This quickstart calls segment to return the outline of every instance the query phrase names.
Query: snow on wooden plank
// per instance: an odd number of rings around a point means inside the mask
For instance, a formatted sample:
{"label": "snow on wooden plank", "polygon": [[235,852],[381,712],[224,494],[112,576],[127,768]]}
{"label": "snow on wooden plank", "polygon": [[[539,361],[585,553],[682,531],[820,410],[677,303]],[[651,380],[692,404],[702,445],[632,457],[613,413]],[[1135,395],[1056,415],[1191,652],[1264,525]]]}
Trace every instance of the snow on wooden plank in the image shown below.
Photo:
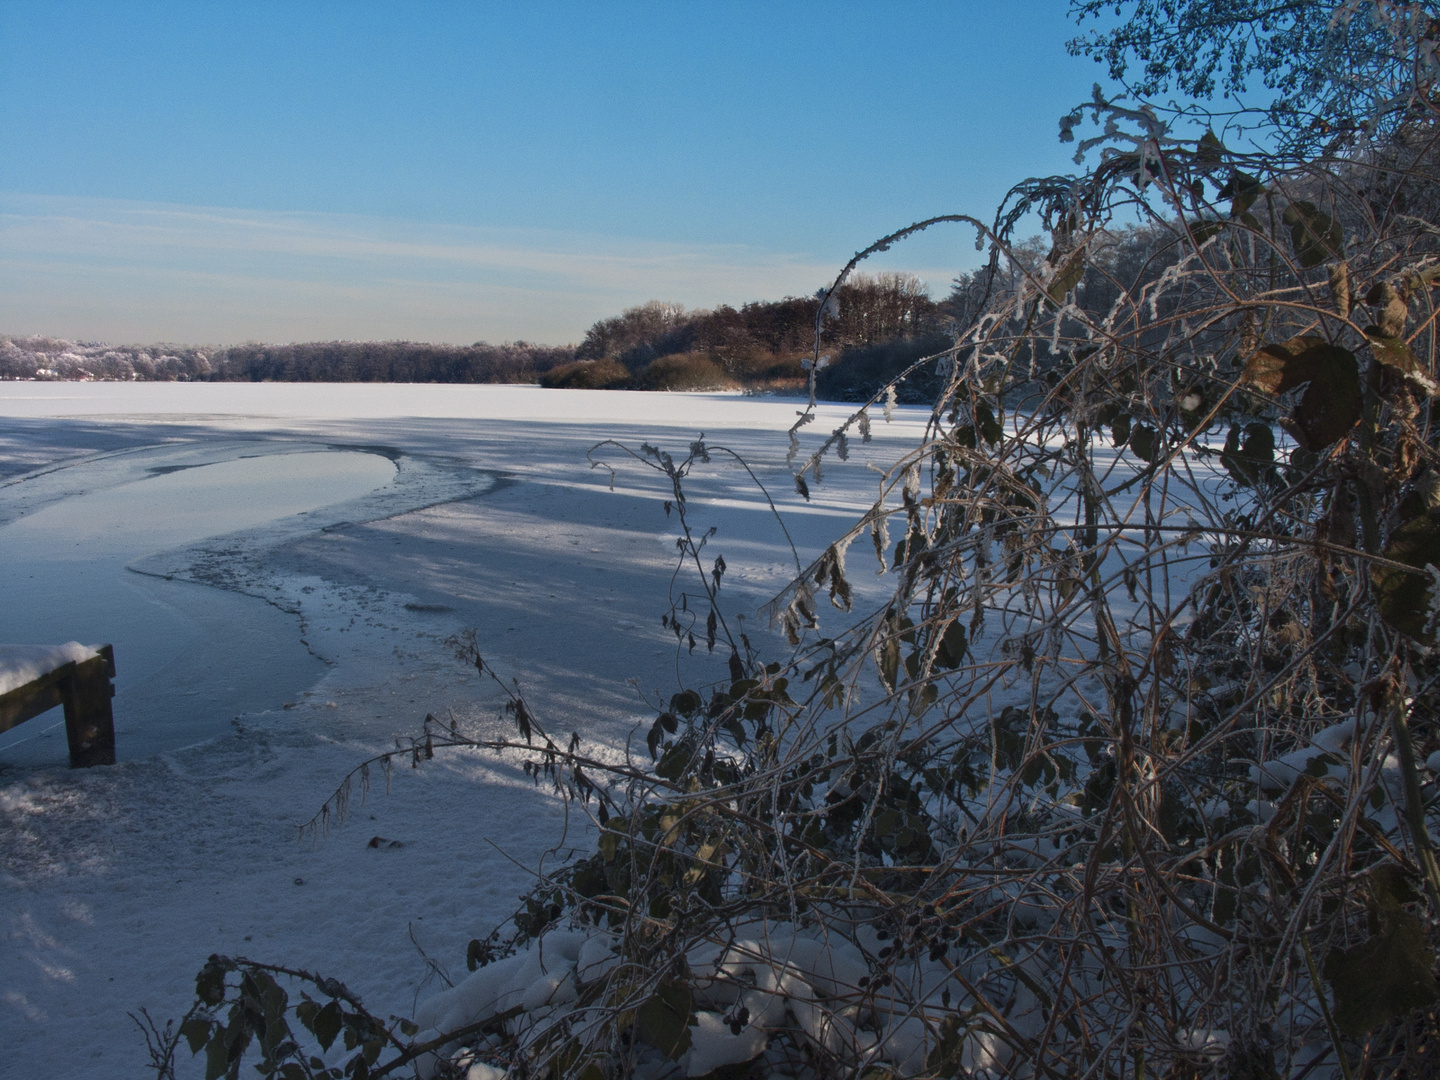
{"label": "snow on wooden plank", "polygon": [[[115,763],[115,742],[112,707],[114,666],[113,651],[109,644],[93,648],[70,642],[60,646],[0,646],[0,676],[14,684],[0,694],[0,733],[57,707],[63,707],[72,768]],[[18,681],[29,674],[29,681]]]}
{"label": "snow on wooden plank", "polygon": [[0,644],[0,694],[5,694],[37,680],[70,663],[79,663],[99,655],[98,648],[85,646],[75,641],[56,646]]}

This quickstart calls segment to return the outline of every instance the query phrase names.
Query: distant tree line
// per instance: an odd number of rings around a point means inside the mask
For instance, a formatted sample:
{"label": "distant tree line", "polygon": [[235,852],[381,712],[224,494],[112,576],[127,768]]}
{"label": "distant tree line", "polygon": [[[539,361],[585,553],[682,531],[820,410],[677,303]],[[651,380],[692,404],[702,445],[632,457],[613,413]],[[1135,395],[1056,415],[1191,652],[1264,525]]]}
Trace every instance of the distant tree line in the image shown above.
{"label": "distant tree line", "polygon": [[575,358],[573,346],[552,347],[521,342],[494,345],[479,343],[469,346],[403,342],[329,342],[280,345],[250,344],[219,348],[184,346],[114,346],[39,337],[0,338],[0,379],[80,379],[164,381],[269,381],[469,383],[535,382],[541,373]]}
{"label": "distant tree line", "polygon": [[468,346],[403,342],[335,342],[282,345],[247,344],[221,350],[213,378],[240,381],[471,383],[523,383],[536,381],[538,375],[574,358],[572,346],[545,346],[521,342],[494,345],[479,343]]}
{"label": "distant tree line", "polygon": [[24,379],[184,381],[209,378],[213,376],[212,350],[185,346],[160,345],[148,346],[114,346],[43,337],[0,337],[0,379]]}
{"label": "distant tree line", "polygon": [[[651,301],[593,323],[578,345],[547,346],[528,343],[453,345],[407,342],[329,342],[201,347],[174,345],[118,346],[40,337],[0,337],[0,379],[486,383],[537,383],[549,387],[679,390],[734,388],[794,390],[805,381],[804,362],[813,355],[818,296],[793,297],[691,311],[678,304]],[[1013,287],[1018,277],[1043,265],[1047,248],[1038,242],[1018,245],[997,266],[958,276],[945,300],[933,301],[919,278],[905,274],[855,275],[840,287],[824,319],[818,394],[833,400],[865,400],[921,357],[944,350],[996,293]],[[1166,259],[1156,257],[1153,238],[1136,230],[1113,237],[1109,266],[1089,265],[1076,298],[1086,308],[1111,302],[1119,280],[1163,271]],[[928,400],[943,372],[917,371],[898,385],[900,400]]]}

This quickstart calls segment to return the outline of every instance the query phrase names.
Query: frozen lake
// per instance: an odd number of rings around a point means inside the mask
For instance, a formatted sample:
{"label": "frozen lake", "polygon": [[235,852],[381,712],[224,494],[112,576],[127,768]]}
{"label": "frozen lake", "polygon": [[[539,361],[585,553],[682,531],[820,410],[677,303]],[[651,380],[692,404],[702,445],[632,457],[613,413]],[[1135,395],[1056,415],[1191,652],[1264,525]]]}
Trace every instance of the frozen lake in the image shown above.
{"label": "frozen lake", "polygon": [[[585,453],[603,438],[683,454],[697,434],[742,453],[774,497],[807,564],[875,496],[879,474],[920,438],[926,413],[906,408],[827,472],[808,504],[795,495],[785,435],[801,402],[717,394],[652,394],[483,386],[0,383],[0,639],[112,641],[119,673],[117,766],[68,770],[63,734],[28,739],[60,715],[22,725],[0,747],[0,1027],[7,1075],[142,1075],[145,1048],[127,1014],[146,1006],[157,1019],[184,1014],[203,960],[214,951],[316,969],[343,979],[375,1012],[407,1014],[436,987],[410,936],[454,975],[464,974],[465,945],[506,919],[544,852],[590,844],[581,826],[511,758],[477,752],[441,754],[418,770],[397,769],[390,794],[374,793],[351,822],[318,845],[296,843],[296,825],[311,817],[350,769],[433,715],[487,736],[512,732],[497,691],[454,658],[445,638],[472,628],[489,667],[518,683],[542,724],[598,754],[617,755],[676,688],[726,676],[725,654],[689,653],[659,621],[670,601],[677,531],[664,478],[610,450],[617,474],[591,468]],[[728,565],[721,599],[763,651],[784,648],[756,612],[795,572],[790,549],[748,476],[718,455],[689,481],[690,514]],[[850,573],[861,600],[889,592],[863,542],[851,551]],[[808,454],[851,410],[826,405],[800,438]],[[187,1057],[178,1076],[204,1075]],[[404,847],[369,848],[372,835]]]}
{"label": "frozen lake", "polygon": [[[218,735],[237,717],[292,701],[324,674],[325,664],[299,644],[298,618],[254,596],[134,572],[127,567],[137,559],[185,544],[309,512],[365,495],[391,482],[397,470],[389,459],[374,453],[326,451],[255,455],[201,464],[170,463],[174,451],[161,448],[128,456],[145,474],[143,478],[72,495],[0,527],[0,558],[7,569],[0,581],[0,641],[23,643],[73,640],[114,644],[118,659],[114,707],[118,752],[122,760],[175,749]],[[0,762],[32,764],[63,762],[68,754],[59,710],[0,736]],[[88,468],[80,463],[71,482],[86,485]]]}

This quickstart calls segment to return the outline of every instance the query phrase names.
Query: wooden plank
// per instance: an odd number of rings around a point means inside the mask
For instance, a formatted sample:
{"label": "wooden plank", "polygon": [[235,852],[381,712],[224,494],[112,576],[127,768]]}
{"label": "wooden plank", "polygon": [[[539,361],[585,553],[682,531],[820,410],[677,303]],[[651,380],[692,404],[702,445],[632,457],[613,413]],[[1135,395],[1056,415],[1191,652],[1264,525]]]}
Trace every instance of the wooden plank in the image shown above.
{"label": "wooden plank", "polygon": [[34,681],[0,696],[0,733],[57,707],[63,707],[71,767],[80,767],[115,763],[115,739],[111,701],[115,693],[112,681],[115,671],[113,648],[108,644],[99,647],[98,655],[86,661],[66,663]]}
{"label": "wooden plank", "polygon": [[6,731],[53,708],[63,704],[63,693],[61,686],[73,673],[76,666],[74,662],[68,662],[38,679],[0,696],[0,732]]}

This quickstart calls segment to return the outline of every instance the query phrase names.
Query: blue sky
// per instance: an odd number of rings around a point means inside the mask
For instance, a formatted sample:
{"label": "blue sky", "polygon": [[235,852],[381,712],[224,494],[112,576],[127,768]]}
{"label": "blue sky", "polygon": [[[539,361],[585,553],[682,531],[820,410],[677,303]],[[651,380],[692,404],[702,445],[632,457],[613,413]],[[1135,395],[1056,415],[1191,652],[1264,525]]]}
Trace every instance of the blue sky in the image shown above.
{"label": "blue sky", "polygon": [[[593,319],[654,297],[705,307],[812,291],[861,246],[910,220],[959,209],[987,216],[1010,183],[1029,175],[1074,169],[1056,123],[1102,73],[1095,63],[1065,55],[1067,0],[852,3],[281,3],[119,3],[5,0],[0,18],[0,333],[42,333],[116,341],[200,341],[402,338],[439,341],[576,340]],[[875,267],[918,272],[940,295],[954,272],[977,264],[972,235],[955,229],[900,246]]]}

